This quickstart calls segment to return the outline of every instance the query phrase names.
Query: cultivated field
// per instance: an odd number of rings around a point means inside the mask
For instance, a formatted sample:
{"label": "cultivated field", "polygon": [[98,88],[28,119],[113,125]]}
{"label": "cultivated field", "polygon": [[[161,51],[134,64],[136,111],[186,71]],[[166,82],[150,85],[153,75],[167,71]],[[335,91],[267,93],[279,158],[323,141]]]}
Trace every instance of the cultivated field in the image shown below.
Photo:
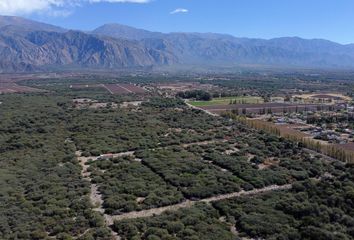
{"label": "cultivated field", "polygon": [[15,83],[0,83],[0,94],[13,93],[18,93],[35,92],[41,92],[44,91],[39,89],[23,86],[21,86]]}
{"label": "cultivated field", "polygon": [[78,84],[80,85],[74,84],[76,85],[70,85],[70,88],[74,89],[93,88],[103,88],[105,89],[112,94],[131,94],[129,93],[141,94],[146,92],[146,90],[141,87],[131,84]]}
{"label": "cultivated field", "polygon": [[199,90],[210,90],[218,87],[214,86],[216,85],[208,84],[203,84],[196,82],[177,82],[175,83],[164,83],[156,84],[155,86],[159,89],[164,90],[168,90],[176,92],[182,91]]}

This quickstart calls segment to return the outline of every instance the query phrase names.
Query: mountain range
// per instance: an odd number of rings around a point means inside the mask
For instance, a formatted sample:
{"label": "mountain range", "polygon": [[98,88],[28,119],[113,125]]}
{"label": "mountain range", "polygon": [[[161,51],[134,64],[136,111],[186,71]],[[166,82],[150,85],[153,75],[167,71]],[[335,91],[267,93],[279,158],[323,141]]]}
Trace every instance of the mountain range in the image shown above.
{"label": "mountain range", "polygon": [[261,39],[239,38],[230,35],[211,33],[167,33],[153,32],[118,24],[107,24],[89,32],[70,30],[18,17],[0,16],[0,72],[42,71],[52,69],[70,68],[75,69],[104,69],[117,70],[121,69],[150,68],[165,66],[186,66],[190,65],[203,66],[233,66],[250,65],[282,67],[323,68],[339,68],[354,69],[354,44],[344,45],[326,40],[318,39],[307,40],[296,37],[286,37],[267,40]]}

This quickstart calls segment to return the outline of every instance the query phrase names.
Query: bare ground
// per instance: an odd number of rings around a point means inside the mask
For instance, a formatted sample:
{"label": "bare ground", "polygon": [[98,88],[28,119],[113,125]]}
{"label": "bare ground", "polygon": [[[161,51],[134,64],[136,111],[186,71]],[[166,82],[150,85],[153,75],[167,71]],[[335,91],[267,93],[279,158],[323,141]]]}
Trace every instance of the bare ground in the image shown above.
{"label": "bare ground", "polygon": [[[104,203],[102,195],[99,191],[97,185],[91,183],[91,179],[90,174],[88,170],[89,165],[88,167],[87,163],[89,159],[96,160],[98,160],[98,157],[94,159],[95,158],[89,157],[83,157],[81,156],[82,152],[77,150],[76,155],[78,160],[81,167],[82,167],[81,174],[85,180],[89,181],[91,184],[90,198],[91,204],[96,207],[92,210],[103,214],[105,221],[107,227],[111,230],[112,239],[115,240],[121,240],[120,236],[110,228],[109,228],[110,222],[106,222],[111,217],[105,214],[104,215],[103,203]],[[89,230],[90,229],[86,230],[84,234],[83,234],[79,236],[83,236],[85,233],[89,231]],[[116,154],[118,155],[122,154],[121,152],[120,154]],[[123,157],[125,153],[124,152]]]}

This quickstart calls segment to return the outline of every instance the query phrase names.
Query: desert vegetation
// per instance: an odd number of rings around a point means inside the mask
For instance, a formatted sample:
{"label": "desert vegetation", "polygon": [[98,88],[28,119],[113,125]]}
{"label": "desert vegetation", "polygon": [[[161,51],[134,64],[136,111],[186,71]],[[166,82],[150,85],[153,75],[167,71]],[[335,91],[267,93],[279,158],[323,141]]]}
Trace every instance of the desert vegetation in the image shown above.
{"label": "desert vegetation", "polygon": [[[55,80],[45,82],[47,92],[7,95],[0,95],[0,164],[1,168],[0,193],[0,239],[112,239],[112,230],[123,239],[232,239],[242,238],[287,239],[353,239],[353,165],[336,154],[329,158],[306,149],[311,147],[270,127],[258,127],[231,116],[211,116],[200,110],[191,108],[178,98],[166,98],[153,93],[143,96],[131,94],[121,96],[108,94],[100,88],[80,89],[70,89]],[[99,108],[76,108],[74,99],[88,99],[107,104]],[[98,206],[89,198],[93,195],[102,200]],[[139,101],[137,105],[122,107],[124,102]],[[31,80],[26,82],[36,87],[39,83]]]}

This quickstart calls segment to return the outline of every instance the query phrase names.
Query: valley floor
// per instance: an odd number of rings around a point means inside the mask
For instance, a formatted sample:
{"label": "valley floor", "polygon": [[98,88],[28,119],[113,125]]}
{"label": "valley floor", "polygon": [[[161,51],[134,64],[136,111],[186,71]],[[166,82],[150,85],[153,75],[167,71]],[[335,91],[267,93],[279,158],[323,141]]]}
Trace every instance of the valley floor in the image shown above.
{"label": "valley floor", "polygon": [[[353,208],[350,201],[353,188],[353,168],[336,160],[328,161],[323,156],[304,150],[296,144],[285,139],[252,129],[238,122],[212,115],[186,105],[181,100],[153,97],[137,105],[121,107],[124,102],[143,100],[130,96],[116,96],[98,92],[77,92],[24,95],[0,95],[1,106],[0,111],[0,164],[1,168],[0,187],[0,221],[0,239],[113,239],[225,239],[246,238],[264,238],[315,239],[319,236],[335,239],[350,239],[352,235]],[[103,108],[75,108],[72,98],[86,98],[113,103]],[[340,220],[334,221],[333,208],[335,208]]]}

